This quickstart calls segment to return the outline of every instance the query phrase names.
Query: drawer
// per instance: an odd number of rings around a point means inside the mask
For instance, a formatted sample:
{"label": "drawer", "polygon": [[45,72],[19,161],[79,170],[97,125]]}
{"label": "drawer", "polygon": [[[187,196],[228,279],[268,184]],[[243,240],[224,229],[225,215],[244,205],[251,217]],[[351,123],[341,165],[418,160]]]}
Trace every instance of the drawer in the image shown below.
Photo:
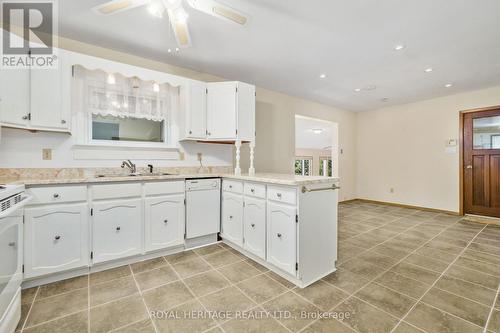
{"label": "drawer", "polygon": [[268,186],[268,200],[285,203],[293,205],[296,205],[296,189],[294,188],[278,187],[272,186]]}
{"label": "drawer", "polygon": [[141,183],[127,183],[125,184],[117,184],[95,185],[92,186],[92,200],[113,199],[131,197],[141,197],[142,193]]}
{"label": "drawer", "polygon": [[33,196],[33,201],[29,204],[48,204],[59,203],[76,202],[87,201],[87,186],[53,186],[49,187],[40,187],[30,188],[26,191]]}
{"label": "drawer", "polygon": [[264,184],[250,183],[245,183],[244,186],[244,192],[245,196],[251,196],[265,199],[266,195],[266,187]]}
{"label": "drawer", "polygon": [[230,180],[223,180],[223,191],[241,194],[243,193],[243,182]]}
{"label": "drawer", "polygon": [[153,182],[145,183],[145,195],[148,196],[158,195],[173,194],[177,194],[184,193],[185,189],[185,181],[169,181],[167,182]]}

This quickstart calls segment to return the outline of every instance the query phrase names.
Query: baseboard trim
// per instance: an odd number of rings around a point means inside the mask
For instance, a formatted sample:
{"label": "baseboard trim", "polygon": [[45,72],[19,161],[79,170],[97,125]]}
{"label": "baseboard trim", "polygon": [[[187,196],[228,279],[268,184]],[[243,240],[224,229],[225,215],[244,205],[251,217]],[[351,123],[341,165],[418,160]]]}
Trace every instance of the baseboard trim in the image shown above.
{"label": "baseboard trim", "polygon": [[359,199],[354,199],[341,202],[341,203],[345,203],[358,201],[361,202],[378,204],[391,206],[404,208],[417,209],[431,212],[444,213],[449,215],[462,216],[464,216],[458,212],[444,210],[425,207],[410,205],[403,204],[390,202],[381,201],[366,199],[357,198]]}

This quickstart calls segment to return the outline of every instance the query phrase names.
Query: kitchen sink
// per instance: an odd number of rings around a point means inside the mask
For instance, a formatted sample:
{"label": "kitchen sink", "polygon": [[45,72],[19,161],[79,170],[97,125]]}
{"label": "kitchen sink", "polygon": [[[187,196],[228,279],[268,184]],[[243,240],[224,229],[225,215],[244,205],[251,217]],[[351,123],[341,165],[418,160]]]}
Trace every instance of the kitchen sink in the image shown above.
{"label": "kitchen sink", "polygon": [[175,175],[177,174],[167,173],[131,173],[129,174],[109,174],[111,175],[103,174],[99,174],[94,177],[99,178],[116,178],[131,177],[135,177],[142,176],[140,177],[147,176],[162,176]]}

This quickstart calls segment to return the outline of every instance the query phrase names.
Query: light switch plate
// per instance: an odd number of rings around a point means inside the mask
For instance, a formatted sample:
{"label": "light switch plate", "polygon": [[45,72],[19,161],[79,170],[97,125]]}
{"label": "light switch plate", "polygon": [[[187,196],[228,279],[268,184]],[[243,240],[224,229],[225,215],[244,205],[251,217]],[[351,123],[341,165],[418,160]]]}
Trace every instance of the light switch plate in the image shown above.
{"label": "light switch plate", "polygon": [[52,149],[46,148],[44,149],[42,149],[42,159],[45,160],[52,160]]}

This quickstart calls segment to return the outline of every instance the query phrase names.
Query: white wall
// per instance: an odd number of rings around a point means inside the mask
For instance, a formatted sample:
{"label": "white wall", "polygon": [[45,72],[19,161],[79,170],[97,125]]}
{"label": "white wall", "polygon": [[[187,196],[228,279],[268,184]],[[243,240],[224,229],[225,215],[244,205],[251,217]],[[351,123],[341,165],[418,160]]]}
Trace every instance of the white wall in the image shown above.
{"label": "white wall", "polygon": [[[486,89],[458,94],[409,104],[385,108],[357,114],[357,194],[358,198],[398,203],[459,212],[459,159],[458,146],[456,153],[449,154],[445,150],[446,139],[459,139],[459,112],[463,110],[500,105],[500,86]],[[394,188],[394,193],[390,193],[390,188]]]}

